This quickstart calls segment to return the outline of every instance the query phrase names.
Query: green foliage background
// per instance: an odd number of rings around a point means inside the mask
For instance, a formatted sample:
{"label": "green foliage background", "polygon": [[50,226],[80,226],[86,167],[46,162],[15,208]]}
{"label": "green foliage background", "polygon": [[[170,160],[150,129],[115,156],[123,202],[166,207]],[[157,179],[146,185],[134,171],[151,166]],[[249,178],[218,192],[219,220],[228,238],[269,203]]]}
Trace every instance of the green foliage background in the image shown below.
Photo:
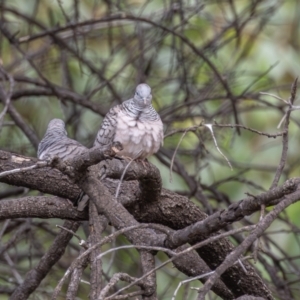
{"label": "green foliage background", "polygon": [[[248,14],[249,1],[234,1],[236,14],[241,15],[240,21],[251,18],[240,33],[233,26],[223,29],[235,18],[231,5],[225,1],[182,1],[188,15],[190,7],[200,9],[179,32],[210,58],[235,96],[246,90],[245,97],[238,97],[236,101],[240,123],[262,132],[273,133],[280,131],[277,127],[283,115],[285,104],[278,99],[257,94],[263,90],[288,100],[291,84],[299,74],[300,66],[299,52],[300,48],[299,20],[300,4],[296,1],[262,1],[257,13],[261,13],[259,19]],[[121,26],[100,23],[99,27],[68,41],[69,46],[96,68],[101,69],[101,74],[110,81],[123,100],[129,99],[133,93],[135,86],[141,77],[140,70],[146,71],[151,60],[151,71],[147,77],[147,82],[153,89],[154,105],[162,117],[166,131],[197,125],[203,122],[235,124],[225,92],[207,64],[177,38],[148,24],[124,20]],[[281,137],[274,139],[243,130],[238,136],[235,129],[213,127],[219,147],[234,166],[232,171],[215,147],[208,129],[201,125],[196,134],[188,133],[182,140],[176,157],[203,186],[215,187],[232,201],[239,201],[246,193],[255,194],[270,188],[282,152]],[[35,64],[46,78],[54,84],[70,89],[85,97],[93,93],[89,100],[105,111],[118,102],[104,83],[86,64],[77,62],[79,58],[67,51],[63,51],[49,39],[45,38],[22,44],[23,51],[32,56]],[[41,139],[51,118],[61,118],[66,121],[69,136],[90,147],[103,118],[100,114],[66,100],[58,99],[54,96],[24,96],[13,101],[15,108]],[[111,11],[104,1],[79,1],[80,21],[95,19],[121,12],[151,19],[162,19],[162,25],[168,28],[179,25],[181,21],[179,14],[171,20],[160,18],[169,3],[162,1],[135,1],[120,1],[119,9],[112,5]],[[24,1],[10,0],[6,5],[23,14],[36,19],[46,30],[68,24],[65,14],[74,22],[74,1]],[[0,135],[0,149],[36,157],[35,150],[18,126],[11,126],[11,119],[7,113]],[[39,79],[38,75],[20,53],[2,36],[0,46],[2,65],[10,74]],[[299,160],[300,120],[299,111],[294,111],[290,125],[288,161],[281,182],[291,177],[299,177]],[[39,26],[29,26],[26,20],[14,13],[4,12],[10,32],[18,39],[44,32]],[[150,161],[160,168],[165,188],[188,193],[189,189],[182,176],[174,173],[170,183],[169,167],[153,156]],[[158,274],[159,293],[169,288],[163,299],[170,299],[177,284],[184,276],[171,268]],[[292,255],[299,254],[299,247],[293,235],[285,233],[278,236],[282,249]],[[117,255],[117,262],[123,267],[130,270],[133,264],[139,264],[135,251],[120,251]],[[36,297],[43,300],[62,274],[56,273],[55,268]],[[179,52],[183,57],[187,71],[191,76],[188,80],[190,92],[186,102],[186,86],[180,84],[183,75],[177,56]],[[288,218],[299,227],[300,207],[298,203],[288,209],[282,218]],[[179,133],[166,138],[164,148],[173,153],[183,134]],[[37,232],[33,234],[42,252],[52,242]],[[69,249],[61,263],[66,265],[75,257],[77,246]],[[216,201],[213,195],[206,191],[214,208],[219,209],[227,207],[229,203]],[[45,224],[50,230],[55,231],[53,225],[62,222],[59,220],[34,220]],[[65,55],[70,78],[68,83],[62,65],[62,55]],[[22,273],[35,264],[34,254],[29,262],[24,259]],[[278,219],[269,230],[283,229],[285,225]],[[207,100],[190,107],[188,102],[203,96]],[[15,91],[27,89],[30,84],[17,82]],[[25,243],[15,251],[30,252],[29,245]],[[145,36],[142,52],[139,48],[140,36]],[[283,254],[271,245],[267,246],[279,256]],[[0,184],[1,191],[7,189],[8,185]],[[83,300],[86,289],[83,285],[81,292]],[[260,216],[256,215],[249,218],[254,222]],[[196,292],[191,292],[189,300],[196,296]],[[166,259],[161,253],[157,260]],[[182,50],[174,55],[174,48]],[[184,287],[177,299],[183,296]],[[70,30],[62,33],[73,35]],[[136,63],[127,63],[131,58]],[[120,239],[119,244],[126,242]]]}

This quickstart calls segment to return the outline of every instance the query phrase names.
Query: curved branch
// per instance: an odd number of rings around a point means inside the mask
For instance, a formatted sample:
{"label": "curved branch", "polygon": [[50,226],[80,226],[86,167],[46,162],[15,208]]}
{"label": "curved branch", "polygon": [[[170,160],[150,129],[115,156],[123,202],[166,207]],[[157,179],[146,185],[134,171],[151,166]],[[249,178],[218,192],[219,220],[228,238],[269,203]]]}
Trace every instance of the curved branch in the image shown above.
{"label": "curved branch", "polygon": [[[162,185],[162,181],[159,170],[153,164],[147,163],[147,167],[144,166],[144,164],[133,162],[128,168],[124,176],[124,180],[138,180],[141,193],[140,192],[139,198],[142,200],[152,201],[156,201],[159,197],[161,193]],[[127,161],[123,160],[108,160],[101,162],[99,166],[100,170],[100,174],[113,179],[117,179],[121,178],[122,174],[128,163]]]}

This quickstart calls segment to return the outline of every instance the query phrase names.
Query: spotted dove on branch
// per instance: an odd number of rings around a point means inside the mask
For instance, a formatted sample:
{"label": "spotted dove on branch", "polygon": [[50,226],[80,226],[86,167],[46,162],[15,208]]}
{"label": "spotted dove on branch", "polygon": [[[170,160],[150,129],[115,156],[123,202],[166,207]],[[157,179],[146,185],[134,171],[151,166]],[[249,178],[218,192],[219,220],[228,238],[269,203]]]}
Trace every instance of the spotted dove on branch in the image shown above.
{"label": "spotted dove on branch", "polygon": [[110,109],[103,120],[100,130],[98,131],[94,146],[102,147],[110,144],[114,142],[120,142],[124,149],[118,153],[118,156],[128,157],[134,159],[145,159],[158,151],[163,142],[163,125],[159,115],[152,106],[152,98],[151,89],[146,83],[137,85],[134,97]]}

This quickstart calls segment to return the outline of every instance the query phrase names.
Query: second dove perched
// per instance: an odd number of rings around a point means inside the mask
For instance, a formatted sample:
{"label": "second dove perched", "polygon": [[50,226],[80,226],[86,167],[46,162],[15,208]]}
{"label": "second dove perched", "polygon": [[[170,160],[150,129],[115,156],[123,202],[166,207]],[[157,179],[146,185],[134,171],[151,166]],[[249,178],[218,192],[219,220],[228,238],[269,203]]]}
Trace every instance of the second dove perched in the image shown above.
{"label": "second dove perched", "polygon": [[110,109],[103,120],[100,130],[98,131],[94,146],[103,146],[108,145],[114,142],[120,142],[124,149],[117,154],[120,156],[129,157],[133,159],[144,159],[158,151],[163,141],[163,125],[159,115],[152,106],[152,99],[151,88],[145,83],[137,85],[134,97]]}
{"label": "second dove perched", "polygon": [[[50,160],[55,157],[59,157],[63,160],[67,160],[71,159],[80,154],[87,149],[87,148],[75,140],[67,137],[67,133],[65,129],[65,123],[60,119],[52,119],[49,123],[45,134],[38,147],[38,158],[44,160]],[[88,200],[88,196],[82,192],[77,199],[76,202],[78,206],[77,210],[81,211],[84,209]]]}
{"label": "second dove perched", "polygon": [[60,119],[52,119],[49,123],[45,134],[38,147],[38,158],[45,160],[50,159],[56,156],[64,160],[70,159],[82,153],[87,148],[75,140],[67,137],[67,133],[65,129],[65,123]]}

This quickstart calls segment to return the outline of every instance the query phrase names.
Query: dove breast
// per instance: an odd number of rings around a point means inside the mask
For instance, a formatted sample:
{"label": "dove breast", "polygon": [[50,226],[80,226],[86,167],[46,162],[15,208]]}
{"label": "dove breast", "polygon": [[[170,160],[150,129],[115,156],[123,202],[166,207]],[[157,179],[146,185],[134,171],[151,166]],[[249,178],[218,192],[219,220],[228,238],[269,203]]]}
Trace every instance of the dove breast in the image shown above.
{"label": "dove breast", "polygon": [[117,141],[121,143],[124,149],[117,154],[120,155],[132,158],[138,158],[142,159],[146,158],[150,156],[158,151],[162,143],[163,137],[163,127],[162,123],[160,119],[148,121],[143,121],[138,119],[134,116],[127,114],[123,111],[120,111],[117,119],[116,130],[114,138],[115,143]]}

